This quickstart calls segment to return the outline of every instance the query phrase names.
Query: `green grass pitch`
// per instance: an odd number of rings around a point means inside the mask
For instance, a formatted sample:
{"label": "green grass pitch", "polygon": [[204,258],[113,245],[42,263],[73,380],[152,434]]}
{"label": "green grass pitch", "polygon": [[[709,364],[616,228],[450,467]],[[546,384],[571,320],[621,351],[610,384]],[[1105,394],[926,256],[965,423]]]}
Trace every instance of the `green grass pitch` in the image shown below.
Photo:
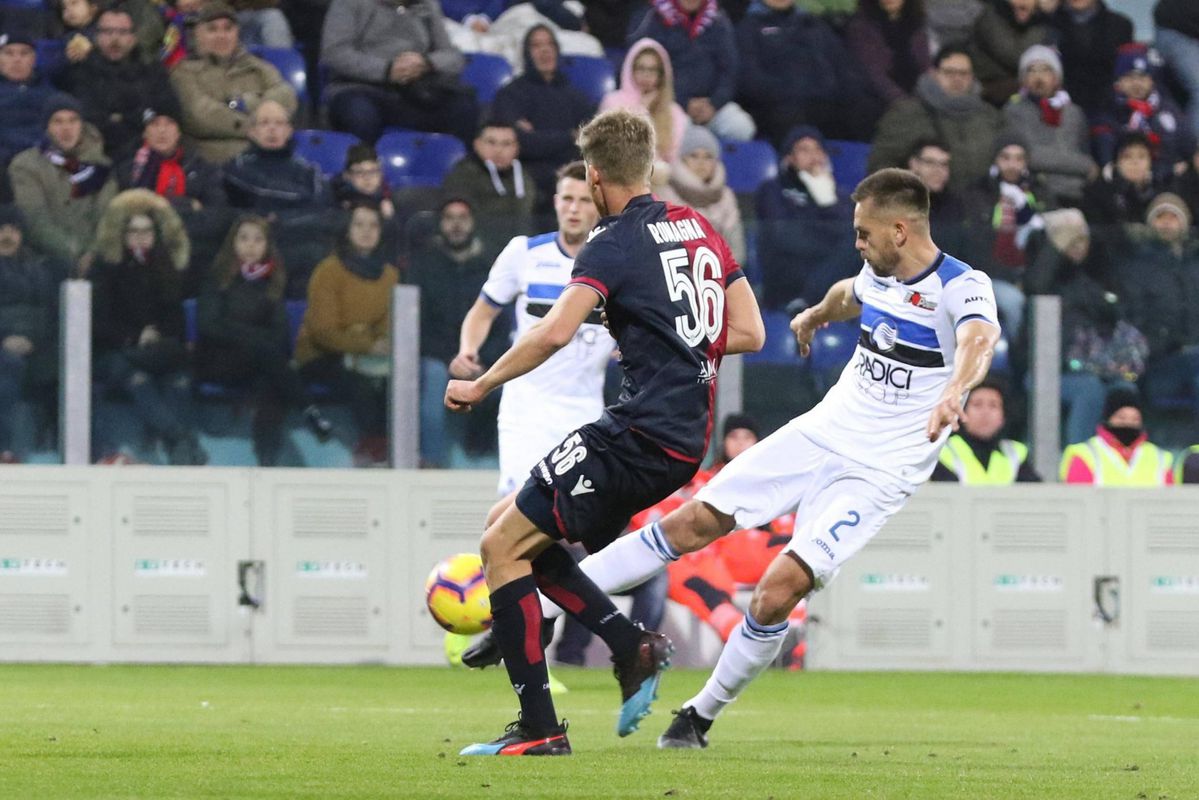
{"label": "green grass pitch", "polygon": [[1055,798],[1199,799],[1199,682],[1193,679],[1009,674],[768,672],[716,723],[708,751],[658,752],[654,742],[676,706],[702,685],[706,672],[670,671],[664,679],[661,698],[640,732],[622,740],[613,733],[618,692],[607,670],[555,670],[572,691],[558,700],[559,713],[569,718],[573,758],[460,758],[457,750],[471,741],[493,738],[515,715],[515,700],[501,672],[371,667],[196,667],[0,665],[0,798],[590,798],[777,798]]}

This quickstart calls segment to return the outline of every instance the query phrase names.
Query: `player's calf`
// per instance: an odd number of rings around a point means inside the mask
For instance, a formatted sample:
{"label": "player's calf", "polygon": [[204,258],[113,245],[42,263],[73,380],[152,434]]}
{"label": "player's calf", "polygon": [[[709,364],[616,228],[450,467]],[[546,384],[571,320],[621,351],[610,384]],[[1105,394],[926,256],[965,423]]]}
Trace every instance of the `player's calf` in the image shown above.
{"label": "player's calf", "polygon": [[691,500],[662,519],[659,524],[666,539],[675,552],[682,554],[698,551],[735,529],[735,519],[700,501]]}

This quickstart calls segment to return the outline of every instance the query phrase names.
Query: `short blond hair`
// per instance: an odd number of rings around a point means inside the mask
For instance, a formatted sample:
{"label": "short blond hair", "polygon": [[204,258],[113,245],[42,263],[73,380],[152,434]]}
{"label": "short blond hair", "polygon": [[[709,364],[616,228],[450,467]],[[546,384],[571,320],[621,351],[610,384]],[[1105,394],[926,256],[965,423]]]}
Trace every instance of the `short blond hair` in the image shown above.
{"label": "short blond hair", "polygon": [[607,182],[621,186],[638,187],[648,182],[655,158],[655,136],[652,124],[645,116],[625,109],[612,109],[599,114],[579,131],[578,146],[587,165],[599,169]]}

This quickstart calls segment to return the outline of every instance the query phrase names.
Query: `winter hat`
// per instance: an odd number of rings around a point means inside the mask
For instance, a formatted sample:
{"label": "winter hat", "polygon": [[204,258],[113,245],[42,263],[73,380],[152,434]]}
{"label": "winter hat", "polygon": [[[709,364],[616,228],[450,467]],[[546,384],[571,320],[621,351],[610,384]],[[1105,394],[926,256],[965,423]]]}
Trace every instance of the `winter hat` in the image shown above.
{"label": "winter hat", "polygon": [[1038,44],[1030,47],[1022,54],[1019,60],[1019,79],[1023,81],[1030,66],[1034,63],[1047,63],[1055,73],[1060,82],[1063,78],[1063,70],[1060,56],[1056,50],[1048,46]]}
{"label": "winter hat", "polygon": [[156,102],[154,108],[148,107],[143,110],[142,117],[143,126],[147,125],[158,116],[165,116],[179,123],[182,117],[182,110],[179,103],[173,95],[165,95]]}
{"label": "winter hat", "polygon": [[73,111],[82,117],[83,113],[83,109],[80,101],[73,96],[64,92],[56,92],[49,97],[43,104],[42,108],[43,118],[43,125],[47,125],[51,117],[56,113],[63,110]]}
{"label": "winter hat", "polygon": [[1002,150],[1009,146],[1018,146],[1022,148],[1027,155],[1029,148],[1026,138],[1018,132],[1011,130],[1001,132],[993,141],[992,148],[992,160],[997,157]]}
{"label": "winter hat", "polygon": [[789,154],[796,143],[805,138],[811,138],[816,140],[823,149],[825,142],[823,135],[816,127],[809,125],[797,125],[789,130],[783,142],[782,154],[785,156]]}
{"label": "winter hat", "polygon": [[202,7],[198,15],[198,23],[206,23],[214,21],[218,19],[228,19],[232,21],[236,24],[238,20],[236,12],[233,7],[223,0],[209,0]]}
{"label": "winter hat", "polygon": [[697,125],[689,125],[682,138],[679,150],[680,155],[686,155],[699,150],[707,152],[716,158],[720,159],[720,146],[716,137],[705,127]]}
{"label": "winter hat", "polygon": [[1140,43],[1127,43],[1118,49],[1114,75],[1116,80],[1132,72],[1139,72],[1147,74],[1152,74],[1150,51],[1147,45]]}
{"label": "winter hat", "polygon": [[1126,387],[1117,387],[1109,391],[1105,399],[1101,419],[1104,423],[1115,413],[1124,407],[1132,407],[1139,411],[1144,410],[1140,394],[1134,389]]}
{"label": "winter hat", "polygon": [[756,438],[760,438],[760,432],[759,427],[755,419],[751,415],[736,413],[731,413],[724,418],[722,432],[722,437],[726,437],[733,431],[740,429],[749,430]]}
{"label": "winter hat", "polygon": [[1161,213],[1173,212],[1183,220],[1185,227],[1189,228],[1192,222],[1190,210],[1184,200],[1176,194],[1168,192],[1163,192],[1155,197],[1150,204],[1145,220],[1150,223]]}
{"label": "winter hat", "polygon": [[27,32],[22,30],[10,30],[0,35],[0,48],[13,44],[23,44],[32,47],[36,47],[36,43],[34,37]]}
{"label": "winter hat", "polygon": [[20,229],[24,230],[24,222],[23,217],[19,209],[14,205],[5,204],[0,206],[0,227],[9,226],[14,226]]}
{"label": "winter hat", "polygon": [[1090,235],[1089,227],[1083,214],[1079,209],[1070,208],[1047,212],[1041,215],[1045,225],[1046,234],[1055,249],[1061,252],[1065,252],[1071,244],[1083,238],[1089,239]]}

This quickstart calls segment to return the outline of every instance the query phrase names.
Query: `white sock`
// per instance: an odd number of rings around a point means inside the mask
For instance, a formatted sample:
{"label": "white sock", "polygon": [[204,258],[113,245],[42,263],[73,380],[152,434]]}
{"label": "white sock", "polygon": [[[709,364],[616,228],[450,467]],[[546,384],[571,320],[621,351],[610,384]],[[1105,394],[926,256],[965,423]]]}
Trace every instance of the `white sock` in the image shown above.
{"label": "white sock", "polygon": [[[600,589],[610,594],[626,590],[639,585],[655,575],[667,565],[680,557],[667,540],[659,524],[657,522],[619,538],[597,553],[588,556],[579,563],[580,568]],[[542,614],[548,619],[554,619],[564,612],[548,598],[541,596]]]}
{"label": "white sock", "polygon": [[684,707],[693,707],[700,716],[713,721],[729,703],[733,702],[746,687],[778,656],[789,626],[789,621],[767,626],[760,625],[747,613],[741,624],[731,633],[712,674],[699,694],[684,703]]}

